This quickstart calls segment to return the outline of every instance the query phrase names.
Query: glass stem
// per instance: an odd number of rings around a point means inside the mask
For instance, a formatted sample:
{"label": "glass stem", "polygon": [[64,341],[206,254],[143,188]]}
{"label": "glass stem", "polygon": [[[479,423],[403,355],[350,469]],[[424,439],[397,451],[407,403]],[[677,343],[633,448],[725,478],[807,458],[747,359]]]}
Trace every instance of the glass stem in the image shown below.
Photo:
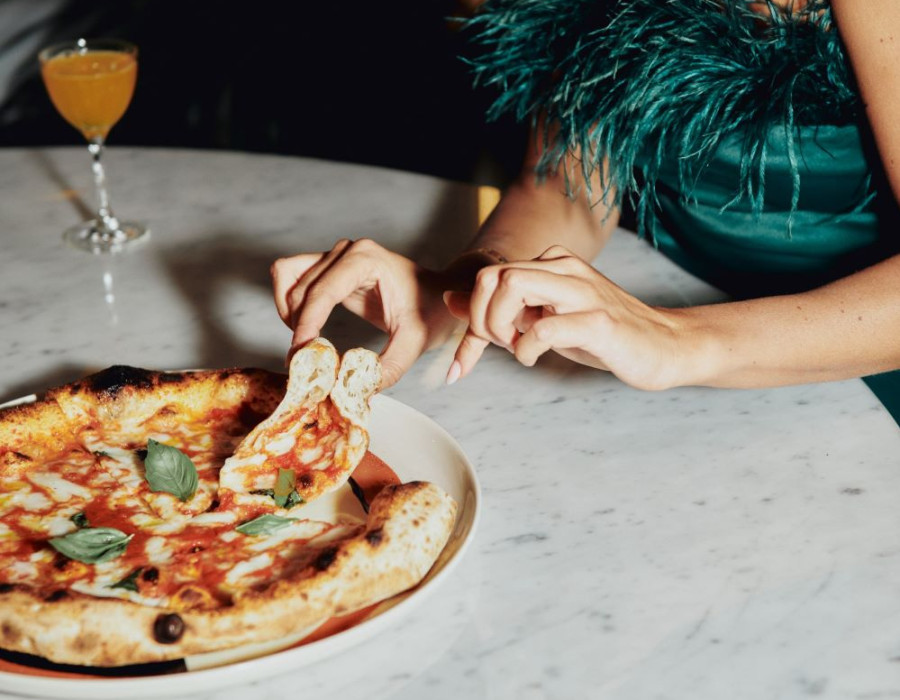
{"label": "glass stem", "polygon": [[102,138],[89,141],[88,149],[92,157],[92,167],[98,202],[98,219],[104,233],[113,236],[119,233],[119,223],[110,206],[106,185],[105,171],[102,162],[102,157],[104,146]]}

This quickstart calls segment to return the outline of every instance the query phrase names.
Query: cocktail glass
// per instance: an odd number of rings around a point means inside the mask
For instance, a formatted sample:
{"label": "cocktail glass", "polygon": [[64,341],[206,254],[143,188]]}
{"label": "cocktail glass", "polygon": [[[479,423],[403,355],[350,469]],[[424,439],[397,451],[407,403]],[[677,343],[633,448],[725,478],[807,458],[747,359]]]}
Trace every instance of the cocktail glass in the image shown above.
{"label": "cocktail glass", "polygon": [[115,39],[78,40],[46,47],[39,54],[42,76],[51,100],[59,113],[73,126],[80,131],[88,142],[98,202],[98,212],[95,218],[66,230],[63,235],[66,241],[78,248],[95,253],[117,252],[149,235],[149,229],[140,223],[119,221],[110,207],[102,158],[105,143],[110,130],[124,114],[132,98],[137,74],[137,47],[129,42]]}

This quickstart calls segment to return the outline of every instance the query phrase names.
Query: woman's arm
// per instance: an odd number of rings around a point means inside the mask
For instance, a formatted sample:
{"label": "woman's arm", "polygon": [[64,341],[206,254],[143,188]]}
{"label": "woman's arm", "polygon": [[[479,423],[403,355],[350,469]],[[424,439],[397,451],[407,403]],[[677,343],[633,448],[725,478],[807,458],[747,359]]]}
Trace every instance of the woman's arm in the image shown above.
{"label": "woman's arm", "polygon": [[[388,333],[389,339],[381,355],[385,388],[398,380],[424,351],[444,341],[460,326],[441,300],[444,290],[471,291],[478,270],[502,260],[530,259],[558,240],[590,259],[597,253],[618,221],[616,213],[591,204],[585,192],[574,198],[567,197],[563,174],[555,174],[538,183],[534,175],[537,151],[530,147],[519,178],[511,186],[469,247],[443,271],[428,270],[370,240],[338,241],[331,251],[301,254],[276,261],[272,267],[275,304],[282,319],[294,331],[290,353],[319,334],[335,306],[340,304]],[[595,199],[599,194],[599,182],[595,181]]]}
{"label": "woman's arm", "polygon": [[562,169],[539,180],[534,172],[540,155],[538,147],[541,137],[531,136],[521,172],[517,178],[505,191],[502,198],[467,250],[484,249],[496,251],[508,260],[528,260],[538,256],[552,245],[562,245],[584,259],[591,260],[597,255],[618,223],[618,210],[611,210],[601,201],[602,187],[598,174],[593,174],[590,195],[583,186],[574,198],[566,194],[565,174]]}
{"label": "woman's arm", "polygon": [[[825,286],[805,293],[682,309],[667,309],[645,305],[564,250],[554,249],[533,263],[494,266],[481,273],[473,298],[450,298],[450,310],[469,321],[469,331],[456,356],[458,367],[450,373],[454,377],[470,372],[487,341],[509,348],[524,364],[530,364],[550,348],[582,363],[612,371],[626,382],[649,390],[681,385],[702,385],[722,387],[759,387],[845,379],[900,368],[900,255]],[[900,198],[900,52],[900,3],[895,0],[832,0],[835,14],[859,81],[878,147],[896,197]]]}
{"label": "woman's arm", "polygon": [[882,162],[896,198],[900,199],[900,69],[900,4],[894,0],[832,0],[832,7],[839,31],[854,69]]}
{"label": "woman's arm", "polygon": [[[868,269],[808,293],[698,309],[693,322],[716,328],[715,359],[711,364],[711,373],[704,383],[720,386],[756,386],[830,380],[875,373],[900,367],[900,257],[894,257]],[[895,0],[831,0],[835,19],[855,72],[881,159],[895,197],[900,199],[900,17],[900,3]]]}

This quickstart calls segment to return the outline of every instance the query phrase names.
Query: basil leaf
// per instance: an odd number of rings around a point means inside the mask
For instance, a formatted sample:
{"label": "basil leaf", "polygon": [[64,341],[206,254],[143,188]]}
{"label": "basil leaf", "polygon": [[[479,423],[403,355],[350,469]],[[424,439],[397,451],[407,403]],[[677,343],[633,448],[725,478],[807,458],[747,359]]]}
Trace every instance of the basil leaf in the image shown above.
{"label": "basil leaf", "polygon": [[243,523],[235,528],[239,532],[243,534],[253,536],[266,535],[281,529],[296,520],[293,518],[287,518],[271,514],[265,514],[251,520]]}
{"label": "basil leaf", "polygon": [[[292,489],[284,499],[284,505],[278,507],[289,509],[296,505],[305,503],[306,501],[297,493],[296,489]],[[257,489],[249,492],[254,495],[258,495],[267,496],[276,500],[276,506],[279,499],[276,499],[274,489]]]}
{"label": "basil leaf", "polygon": [[[295,488],[296,480],[296,474],[293,470],[280,468],[276,482],[273,495],[276,505],[281,508],[292,507],[287,504],[293,493],[295,499],[300,497],[296,492]],[[296,506],[296,500],[291,504]]]}
{"label": "basil leaf", "polygon": [[146,479],[152,491],[169,493],[186,502],[195,494],[199,482],[196,468],[192,461],[182,452],[174,447],[166,445],[151,439],[148,442],[147,454],[144,460]]}
{"label": "basil leaf", "polygon": [[70,517],[71,522],[72,522],[79,528],[89,528],[90,524],[87,518],[85,513],[83,511],[75,514]]}
{"label": "basil leaf", "polygon": [[127,535],[118,529],[105,527],[95,528],[88,527],[74,532],[62,537],[51,538],[48,542],[55,549],[68,558],[90,564],[108,561],[117,557],[124,553],[130,540],[134,535]]}
{"label": "basil leaf", "polygon": [[288,495],[285,502],[284,508],[289,509],[299,504],[302,504],[306,502],[298,493],[296,490],[292,490]]}
{"label": "basil leaf", "polygon": [[121,588],[135,592],[140,592],[137,583],[137,578],[142,571],[144,567],[138,567],[125,577],[117,582],[107,587],[110,588]]}

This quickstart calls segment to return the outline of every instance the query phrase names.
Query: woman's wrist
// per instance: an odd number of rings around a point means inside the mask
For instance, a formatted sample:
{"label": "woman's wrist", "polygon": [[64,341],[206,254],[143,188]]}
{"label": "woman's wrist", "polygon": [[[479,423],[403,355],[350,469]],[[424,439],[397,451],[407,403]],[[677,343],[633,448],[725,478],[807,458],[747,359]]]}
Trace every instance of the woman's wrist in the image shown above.
{"label": "woman's wrist", "polygon": [[447,288],[456,291],[467,291],[472,288],[478,271],[485,267],[509,262],[506,256],[496,249],[488,247],[479,247],[463,252],[447,265],[441,273],[449,286]]}

